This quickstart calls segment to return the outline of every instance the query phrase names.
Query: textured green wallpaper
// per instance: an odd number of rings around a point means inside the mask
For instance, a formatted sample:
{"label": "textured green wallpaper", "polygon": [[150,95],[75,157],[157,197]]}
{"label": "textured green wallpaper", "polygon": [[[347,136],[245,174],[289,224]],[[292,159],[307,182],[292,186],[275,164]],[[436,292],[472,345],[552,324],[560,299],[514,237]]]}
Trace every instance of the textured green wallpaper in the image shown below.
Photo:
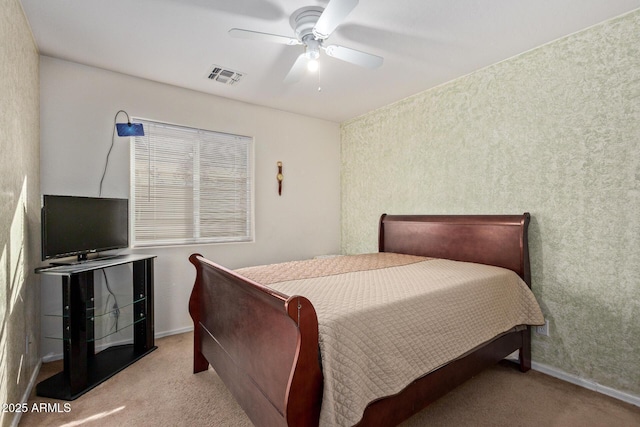
{"label": "textured green wallpaper", "polygon": [[[19,0],[0,0],[0,232],[0,404],[16,404],[20,402],[39,364],[40,314],[40,293],[39,280],[33,272],[39,261],[40,236],[39,107],[39,56]],[[18,413],[4,407],[0,414],[0,426],[16,425]]]}
{"label": "textured green wallpaper", "polygon": [[534,361],[633,395],[640,394],[640,10],[612,20],[352,120],[342,124],[342,249],[346,254],[377,251],[377,222],[381,213],[470,214],[531,213],[530,240],[534,291],[550,324],[551,337],[534,336],[533,353]]}

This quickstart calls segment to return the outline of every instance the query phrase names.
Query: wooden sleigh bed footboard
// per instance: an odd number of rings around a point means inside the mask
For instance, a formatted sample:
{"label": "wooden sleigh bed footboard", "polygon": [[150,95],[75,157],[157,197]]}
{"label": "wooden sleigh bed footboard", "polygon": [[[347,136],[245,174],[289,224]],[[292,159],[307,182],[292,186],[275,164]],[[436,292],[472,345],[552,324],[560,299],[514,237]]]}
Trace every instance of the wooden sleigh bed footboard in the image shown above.
{"label": "wooden sleigh bed footboard", "polygon": [[306,298],[298,296],[289,297],[247,279],[194,253],[189,259],[197,268],[197,276],[189,304],[189,310],[194,322],[194,373],[200,372],[212,366],[255,425],[274,426],[309,426],[318,424],[322,395],[322,376],[319,357],[317,312]]}
{"label": "wooden sleigh bed footboard", "polygon": [[[318,342],[318,322],[313,305],[305,297],[284,295],[212,262],[195,253],[189,258],[198,271],[189,304],[189,310],[194,322],[194,373],[204,371],[211,365],[256,426],[318,426],[322,400],[323,381]],[[441,258],[493,265],[513,270],[531,287],[527,234],[529,213],[521,215],[458,216],[382,215],[380,220],[379,251]],[[530,343],[531,327],[525,327],[503,334],[444,366],[414,381],[398,394],[377,400],[368,405],[358,425],[396,425],[481,371],[518,350],[520,370],[530,370]]]}

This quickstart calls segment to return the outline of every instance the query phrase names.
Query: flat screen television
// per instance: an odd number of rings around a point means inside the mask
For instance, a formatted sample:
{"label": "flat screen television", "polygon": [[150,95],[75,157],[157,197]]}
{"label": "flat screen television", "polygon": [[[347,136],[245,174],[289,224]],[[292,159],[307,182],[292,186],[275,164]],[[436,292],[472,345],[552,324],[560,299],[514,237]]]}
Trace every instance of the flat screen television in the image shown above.
{"label": "flat screen television", "polygon": [[72,196],[44,195],[41,214],[42,232],[42,261],[77,255],[77,262],[87,260],[87,254],[129,247],[128,199],[82,197]]}

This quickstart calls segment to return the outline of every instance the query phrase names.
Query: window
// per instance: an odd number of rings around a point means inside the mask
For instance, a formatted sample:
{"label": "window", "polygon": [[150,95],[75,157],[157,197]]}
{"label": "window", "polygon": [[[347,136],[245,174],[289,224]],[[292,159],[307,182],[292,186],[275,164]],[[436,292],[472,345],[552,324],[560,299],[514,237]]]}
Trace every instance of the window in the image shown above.
{"label": "window", "polygon": [[146,135],[134,138],[131,150],[131,179],[132,241],[134,246],[168,245],[225,242],[244,242],[253,240],[253,138],[136,119],[143,124]]}

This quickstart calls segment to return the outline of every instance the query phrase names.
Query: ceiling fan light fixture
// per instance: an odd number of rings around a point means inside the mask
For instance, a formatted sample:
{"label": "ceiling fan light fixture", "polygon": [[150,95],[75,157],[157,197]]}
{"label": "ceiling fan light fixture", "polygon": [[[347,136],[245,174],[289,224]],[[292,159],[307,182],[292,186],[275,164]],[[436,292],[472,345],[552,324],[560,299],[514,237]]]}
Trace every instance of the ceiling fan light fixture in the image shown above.
{"label": "ceiling fan light fixture", "polygon": [[317,71],[319,67],[319,63],[317,59],[310,59],[307,63],[307,69],[311,72],[315,72]]}
{"label": "ceiling fan light fixture", "polygon": [[305,53],[306,51],[306,56],[310,59],[317,59],[319,56],[319,51],[322,45],[322,41],[311,38],[306,38],[303,40],[306,46]]}
{"label": "ceiling fan light fixture", "polygon": [[318,59],[320,55],[319,51],[322,44],[321,41],[310,39],[308,39],[304,56],[307,58],[307,68],[310,72],[314,72],[318,70]]}
{"label": "ceiling fan light fixture", "polygon": [[310,60],[317,60],[319,57],[319,51],[318,49],[314,49],[308,48],[305,53],[304,56]]}

